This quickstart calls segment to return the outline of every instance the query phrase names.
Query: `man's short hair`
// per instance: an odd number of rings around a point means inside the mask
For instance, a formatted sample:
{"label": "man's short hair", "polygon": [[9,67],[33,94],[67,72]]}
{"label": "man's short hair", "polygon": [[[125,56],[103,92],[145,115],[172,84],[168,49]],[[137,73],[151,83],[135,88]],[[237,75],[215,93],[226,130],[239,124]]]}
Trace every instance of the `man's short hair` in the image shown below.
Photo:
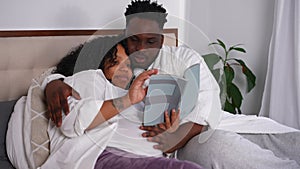
{"label": "man's short hair", "polygon": [[166,9],[161,6],[163,5],[158,5],[156,1],[154,2],[149,1],[151,0],[132,0],[131,2],[126,9],[126,12],[124,13],[126,18],[126,26],[132,18],[137,17],[145,19],[148,19],[156,21],[159,25],[160,28],[163,29],[164,25],[167,21],[166,17],[167,17]]}

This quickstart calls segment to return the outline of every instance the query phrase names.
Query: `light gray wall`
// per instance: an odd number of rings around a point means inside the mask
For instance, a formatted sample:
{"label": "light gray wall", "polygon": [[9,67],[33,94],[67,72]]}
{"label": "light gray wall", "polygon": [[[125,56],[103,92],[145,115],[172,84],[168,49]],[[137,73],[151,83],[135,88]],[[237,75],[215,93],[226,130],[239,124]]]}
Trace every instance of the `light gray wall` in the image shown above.
{"label": "light gray wall", "polygon": [[[208,36],[211,41],[214,41],[218,38],[230,45],[242,43],[247,52],[246,54],[232,53],[234,56],[243,59],[257,77],[257,84],[253,91],[246,95],[245,95],[242,107],[243,114],[258,114],[260,109],[265,80],[269,45],[272,31],[274,6],[275,0],[197,0],[199,1],[191,0],[187,0],[186,9],[186,18],[196,27],[202,30]],[[190,42],[192,47],[198,51],[202,51],[197,44],[197,36],[194,35],[195,31],[186,31],[186,41]],[[245,79],[236,80],[239,85],[246,85]],[[243,76],[238,75],[238,77],[243,78]],[[217,49],[218,53],[222,51]]]}
{"label": "light gray wall", "polygon": [[107,3],[108,1],[91,0],[87,1],[79,0],[59,0],[55,1],[51,0],[28,0],[24,1],[14,0],[1,0],[2,2],[0,8],[0,28],[3,29],[72,29],[83,28],[81,29],[90,28],[97,28],[102,27],[109,22],[116,19],[122,15],[124,7],[130,0],[117,0],[111,1]]}
{"label": "light gray wall", "polygon": [[[272,29],[273,17],[273,11],[275,0],[175,0],[158,0],[167,10],[169,14],[167,27],[179,27],[179,38],[180,44],[189,46],[202,54],[216,50],[206,45],[218,37],[230,45],[239,43],[243,43],[248,53],[237,56],[243,58],[257,76],[257,85],[253,91],[246,95],[242,108],[243,112],[247,114],[257,114],[260,108],[266,72],[267,63],[268,49]],[[111,28],[124,28],[124,22],[123,13],[130,0],[90,0],[86,1],[82,0],[28,0],[24,1],[14,0],[0,0],[0,30],[7,30],[42,29],[88,29]],[[239,85],[245,85],[244,80],[238,80]]]}
{"label": "light gray wall", "polygon": [[[111,28],[124,28],[124,15],[125,9],[131,0],[28,0],[24,1],[16,0],[0,0],[0,30],[13,30],[36,29],[88,29]],[[184,8],[180,8],[180,4],[185,2],[178,0],[161,0],[157,2],[164,4],[170,15],[175,15],[180,16],[180,14],[184,14]],[[168,27],[176,27],[175,23],[168,23]]]}

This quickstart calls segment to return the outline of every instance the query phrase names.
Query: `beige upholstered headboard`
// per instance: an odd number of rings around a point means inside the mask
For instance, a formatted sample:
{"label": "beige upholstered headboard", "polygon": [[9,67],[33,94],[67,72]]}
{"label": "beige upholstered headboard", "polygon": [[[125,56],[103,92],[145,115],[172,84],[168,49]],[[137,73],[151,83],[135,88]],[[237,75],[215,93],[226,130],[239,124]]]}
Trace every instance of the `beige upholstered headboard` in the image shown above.
{"label": "beige upholstered headboard", "polygon": [[[124,31],[120,29],[115,30],[50,30],[18,31],[0,31],[0,59],[1,57],[0,66],[0,101],[7,101],[17,99],[21,96],[26,94],[29,86],[33,77],[36,77],[49,68],[55,66],[60,60],[63,57],[73,48],[82,43],[88,40],[93,36],[113,35],[122,33]],[[178,32],[176,28],[164,29],[165,39],[165,44],[173,46],[177,45],[177,40]]]}

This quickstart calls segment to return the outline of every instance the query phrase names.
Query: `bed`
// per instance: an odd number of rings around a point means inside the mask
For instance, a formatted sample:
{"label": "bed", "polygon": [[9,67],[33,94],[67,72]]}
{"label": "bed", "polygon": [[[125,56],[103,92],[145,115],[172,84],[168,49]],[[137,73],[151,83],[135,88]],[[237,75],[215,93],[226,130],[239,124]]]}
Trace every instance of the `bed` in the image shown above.
{"label": "bed", "polygon": [[[15,31],[0,31],[0,55],[1,59],[0,66],[0,162],[0,168],[14,168],[11,163],[16,164],[26,162],[29,168],[35,168],[43,164],[49,154],[49,142],[46,130],[48,120],[45,114],[46,108],[44,102],[44,96],[40,86],[42,81],[53,69],[56,64],[73,48],[86,41],[98,36],[119,34],[124,31],[120,29],[112,30],[37,30]],[[258,133],[264,133],[266,128],[269,128],[268,133],[274,129],[274,133],[291,131],[295,131],[284,126],[274,128],[274,122],[269,120],[268,125],[265,118],[259,120],[255,117],[250,117],[251,125],[249,122],[249,117],[241,116],[236,117],[223,120],[219,127],[221,129],[236,132],[236,128],[241,133],[254,130]],[[164,29],[165,40],[165,44],[173,46],[178,46],[178,31],[176,28]],[[9,144],[8,151],[15,151],[13,147],[23,145],[24,149],[13,153],[22,157],[22,161],[10,161],[5,150],[5,139],[13,142]],[[27,113],[21,114],[16,114],[15,112],[23,112],[22,107],[15,107],[17,101],[21,104],[25,105]],[[19,128],[20,133],[7,132],[8,124],[12,128]],[[18,116],[19,121],[8,121],[12,115]],[[257,126],[263,126],[264,131],[257,130]],[[189,149],[193,149],[192,145]],[[14,108],[16,109],[12,114]]]}
{"label": "bed", "polygon": [[[24,139],[23,144],[25,144],[24,152],[15,152],[23,155],[25,161],[29,161],[29,168],[34,168],[41,165],[45,161],[48,154],[49,146],[49,142],[47,139],[46,127],[47,119],[45,116],[46,107],[43,101],[43,93],[39,86],[46,75],[50,74],[55,65],[73,48],[98,36],[122,34],[123,29],[113,29],[111,30],[36,30],[0,31],[0,55],[1,59],[0,66],[0,118],[1,122],[0,143],[0,168],[13,168],[7,154],[5,147],[6,133],[9,120],[14,108],[14,106],[18,99],[30,109],[28,114],[20,115],[20,120],[22,120],[22,124],[15,124],[12,120],[9,125],[13,127],[18,127],[24,132],[9,134],[7,135],[15,140]],[[177,46],[178,30],[175,28],[164,29],[165,40],[164,43],[173,46]],[[21,142],[15,141],[16,146],[20,146]],[[23,95],[30,99],[24,100]],[[19,162],[13,161],[14,164]]]}

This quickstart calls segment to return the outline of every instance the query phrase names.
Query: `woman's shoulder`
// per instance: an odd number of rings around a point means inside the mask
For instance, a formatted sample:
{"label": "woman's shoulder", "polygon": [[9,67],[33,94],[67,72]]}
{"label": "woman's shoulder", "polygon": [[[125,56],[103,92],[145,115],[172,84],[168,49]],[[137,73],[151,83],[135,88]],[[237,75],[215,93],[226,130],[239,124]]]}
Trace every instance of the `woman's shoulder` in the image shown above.
{"label": "woman's shoulder", "polygon": [[82,71],[72,75],[64,79],[64,81],[73,87],[73,86],[84,85],[94,85],[99,84],[99,83],[103,85],[107,83],[109,81],[107,81],[105,76],[102,71],[103,70],[98,69],[96,70],[88,70]]}
{"label": "woman's shoulder", "polygon": [[70,77],[73,77],[75,79],[92,79],[96,77],[102,79],[106,79],[104,74],[103,73],[101,69],[98,69],[94,70],[86,70],[76,73],[72,76]]}
{"label": "woman's shoulder", "polygon": [[99,96],[95,96],[95,92],[96,93],[101,96],[100,92],[101,94],[104,88],[105,89],[108,83],[109,83],[106,79],[102,71],[100,70],[86,70],[77,73],[65,79],[64,78],[64,82],[68,84],[70,86],[80,94],[81,98],[86,98],[94,96],[97,97]]}

